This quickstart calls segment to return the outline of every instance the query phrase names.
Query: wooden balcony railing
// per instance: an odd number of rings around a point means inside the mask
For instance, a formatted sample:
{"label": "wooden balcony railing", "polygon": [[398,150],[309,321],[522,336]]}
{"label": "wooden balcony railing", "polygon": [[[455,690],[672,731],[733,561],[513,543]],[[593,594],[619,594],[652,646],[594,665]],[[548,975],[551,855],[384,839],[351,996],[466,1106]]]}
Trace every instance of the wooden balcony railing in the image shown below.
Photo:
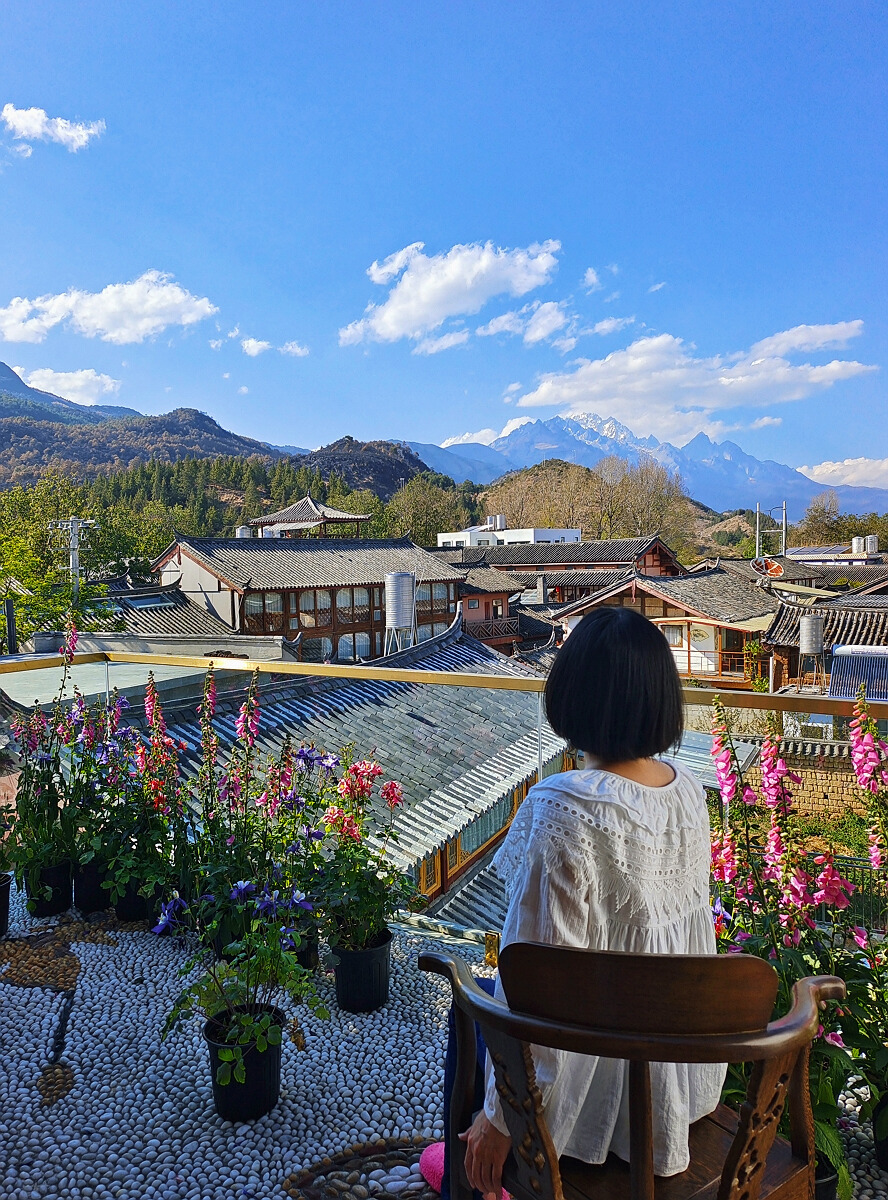
{"label": "wooden balcony railing", "polygon": [[470,636],[483,641],[500,638],[511,637],[519,638],[519,617],[503,617],[490,620],[481,621],[463,622],[463,631]]}

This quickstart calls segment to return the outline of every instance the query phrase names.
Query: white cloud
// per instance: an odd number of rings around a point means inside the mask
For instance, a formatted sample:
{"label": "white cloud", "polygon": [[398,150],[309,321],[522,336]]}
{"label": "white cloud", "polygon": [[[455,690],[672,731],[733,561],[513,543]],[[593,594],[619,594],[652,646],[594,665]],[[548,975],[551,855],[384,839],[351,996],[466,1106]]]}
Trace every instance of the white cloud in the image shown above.
{"label": "white cloud", "polygon": [[297,340],[292,340],[287,342],[279,348],[279,353],[295,357],[303,357],[308,356],[310,352],[308,347],[301,345]]}
{"label": "white cloud", "polygon": [[240,334],[239,325],[237,325],[229,331],[226,335],[228,339],[236,339]]}
{"label": "white cloud", "polygon": [[550,337],[564,327],[568,321],[568,317],[564,311],[562,303],[551,301],[536,306],[526,326],[523,339],[526,344],[535,344]]}
{"label": "white cloud", "polygon": [[619,274],[619,268],[616,263],[612,263],[607,265],[606,269],[610,272],[615,276]]}
{"label": "white cloud", "polygon": [[603,287],[597,271],[592,267],[588,267],[584,275],[583,286],[589,291],[596,291]]}
{"label": "white cloud", "polygon": [[419,341],[412,351],[415,355],[432,355],[465,343],[470,337],[469,330],[463,329],[450,332],[437,337],[426,337]]}
{"label": "white cloud", "polygon": [[496,440],[531,422],[534,418],[526,417],[517,417],[508,421],[502,430],[498,432],[491,428],[483,429],[473,433],[467,433],[447,439],[441,443],[441,448],[450,448],[462,445],[479,443],[485,445],[489,445]]}
{"label": "white cloud", "polygon": [[223,379],[229,379],[230,377],[230,372],[224,372],[222,376]]}
{"label": "white cloud", "polygon": [[454,245],[449,251],[430,256],[423,253],[425,243],[417,242],[372,265],[367,272],[373,283],[384,284],[397,280],[382,304],[368,304],[364,317],[340,329],[339,345],[354,345],[366,341],[393,342],[406,338],[418,341],[442,325],[448,318],[477,313],[490,299],[503,294],[520,296],[550,281],[556,268],[560,242],[548,241],[523,248],[509,249],[494,246],[492,242]]}
{"label": "white cloud", "polygon": [[0,112],[0,117],[13,137],[18,140],[54,142],[63,146],[70,152],[74,153],[86,147],[91,139],[102,134],[106,127],[104,120],[88,123],[74,122],[61,118],[50,118],[42,108],[18,109],[8,102]]}
{"label": "white cloud", "polygon": [[797,468],[800,473],[813,480],[826,486],[852,485],[888,488],[888,458],[876,459],[861,457],[835,461],[826,461],[810,466],[802,466]]}
{"label": "white cloud", "polygon": [[576,336],[563,336],[552,340],[552,345],[556,348],[563,354],[568,353],[574,349],[578,340]]}
{"label": "white cloud", "polygon": [[[569,370],[543,375],[537,387],[517,401],[520,407],[552,406],[565,413],[606,412],[640,432],[674,441],[702,430],[718,435],[726,431],[724,423],[714,417],[731,409],[763,407],[801,399],[844,380],[878,368],[855,361],[837,359],[823,365],[793,364],[783,357],[761,357],[760,346],[801,345],[803,334],[790,330],[759,343],[749,351],[700,358],[680,339],[669,334],[640,338],[627,347],[596,360],[580,359]],[[820,346],[834,344],[855,323],[817,327]]]}
{"label": "white cloud", "polygon": [[655,293],[661,290],[666,287],[666,282],[662,281],[654,284],[650,286],[647,290],[649,294]]}
{"label": "white cloud", "polygon": [[521,390],[522,385],[518,382],[513,382],[508,385],[504,390],[504,395],[511,395]]}
{"label": "white cloud", "polygon": [[241,346],[244,353],[251,357],[256,357],[260,355],[271,348],[271,342],[260,340],[253,338],[246,338],[241,341]]}
{"label": "white cloud", "polygon": [[98,402],[102,396],[113,395],[119,391],[122,382],[104,374],[97,373],[93,368],[64,372],[58,372],[48,368],[40,368],[29,371],[20,367],[14,367],[15,372],[31,387],[57,395],[76,403],[89,406]]}
{"label": "white cloud", "polygon": [[249,388],[246,386],[242,386],[238,388],[238,394],[245,395],[249,393]]}
{"label": "white cloud", "polygon": [[513,335],[522,335],[525,344],[530,345],[549,339],[566,325],[570,319],[565,310],[565,302],[550,301],[546,302],[535,301],[518,310],[507,312],[496,317],[476,330],[477,336],[490,336],[503,333]]}
{"label": "white cloud", "polygon": [[493,336],[501,333],[519,335],[524,332],[526,322],[523,316],[517,311],[510,311],[493,318],[484,325],[476,328],[476,336]]}
{"label": "white cloud", "polygon": [[750,422],[752,423],[747,427],[751,430],[755,430],[772,427],[777,427],[782,425],[782,417],[764,416]]}
{"label": "white cloud", "polygon": [[223,340],[219,339],[210,339],[209,342],[210,347],[215,351],[220,350],[223,344]]}
{"label": "white cloud", "polygon": [[617,290],[611,293],[606,297],[604,299],[604,303],[610,303],[615,301],[620,298],[620,291]]}
{"label": "white cloud", "polygon": [[33,147],[25,143],[20,143],[12,148],[21,158],[30,158],[33,153]]}
{"label": "white cloud", "polygon": [[850,339],[861,335],[863,331],[863,321],[859,319],[851,321],[820,325],[800,325],[754,344],[749,352],[751,358],[762,358],[781,357],[796,351],[814,351],[832,348],[844,348]]}
{"label": "white cloud", "polygon": [[592,329],[592,333],[602,336],[606,336],[620,331],[635,322],[635,316],[624,318],[606,318],[596,323]]}
{"label": "white cloud", "polygon": [[467,433],[449,438],[441,443],[441,448],[449,448],[456,447],[467,444],[479,444],[488,445],[495,440],[499,435],[495,429],[488,428],[472,433]]}
{"label": "white cloud", "polygon": [[0,308],[0,337],[9,342],[42,343],[50,329],[64,322],[81,334],[119,345],[142,342],[172,326],[188,327],[212,315],[217,309],[208,299],[195,296],[175,282],[171,275],[150,269],[131,283],[107,285],[100,293],[90,293],[74,289],[58,295],[46,295],[32,299],[14,297],[5,308]]}

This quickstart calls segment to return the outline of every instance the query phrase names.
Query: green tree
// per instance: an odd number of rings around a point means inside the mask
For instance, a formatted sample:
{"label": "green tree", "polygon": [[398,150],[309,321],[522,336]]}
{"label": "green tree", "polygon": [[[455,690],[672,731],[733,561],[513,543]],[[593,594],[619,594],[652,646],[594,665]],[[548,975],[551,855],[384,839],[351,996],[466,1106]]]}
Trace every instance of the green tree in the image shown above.
{"label": "green tree", "polygon": [[390,536],[401,537],[410,536],[416,544],[435,547],[438,533],[465,528],[469,515],[458,490],[439,487],[423,475],[418,475],[395,493],[385,509],[385,525]]}

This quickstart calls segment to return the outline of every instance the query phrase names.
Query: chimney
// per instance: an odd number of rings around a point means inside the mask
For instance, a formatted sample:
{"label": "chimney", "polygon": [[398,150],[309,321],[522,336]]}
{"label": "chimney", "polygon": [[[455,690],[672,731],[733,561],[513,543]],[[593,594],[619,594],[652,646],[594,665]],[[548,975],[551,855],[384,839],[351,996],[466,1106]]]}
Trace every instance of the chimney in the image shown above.
{"label": "chimney", "polygon": [[538,571],[536,579],[536,589],[537,597],[534,603],[545,605],[548,601],[548,591],[545,571]]}

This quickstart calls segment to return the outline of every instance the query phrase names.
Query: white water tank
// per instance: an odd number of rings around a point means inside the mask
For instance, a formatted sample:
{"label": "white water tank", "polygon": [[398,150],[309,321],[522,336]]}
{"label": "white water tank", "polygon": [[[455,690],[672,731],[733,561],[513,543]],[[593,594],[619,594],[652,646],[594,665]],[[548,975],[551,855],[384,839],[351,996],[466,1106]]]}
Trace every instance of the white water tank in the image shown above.
{"label": "white water tank", "polygon": [[806,613],[800,616],[800,627],[799,631],[800,641],[799,648],[800,656],[817,656],[822,655],[824,646],[824,616],[820,613]]}
{"label": "white water tank", "polygon": [[878,535],[867,535],[865,539],[865,546],[867,555],[876,555],[879,551],[879,540]]}
{"label": "white water tank", "polygon": [[252,530],[250,526],[245,524],[237,527],[235,533],[236,538],[241,539],[248,539],[252,537]]}
{"label": "white water tank", "polygon": [[390,572],[385,575],[384,585],[385,591],[385,623],[387,629],[398,630],[412,630],[414,623],[415,595],[415,576],[409,572]]}
{"label": "white water tank", "polygon": [[867,554],[866,538],[861,536],[852,537],[851,546],[852,555],[859,556]]}

